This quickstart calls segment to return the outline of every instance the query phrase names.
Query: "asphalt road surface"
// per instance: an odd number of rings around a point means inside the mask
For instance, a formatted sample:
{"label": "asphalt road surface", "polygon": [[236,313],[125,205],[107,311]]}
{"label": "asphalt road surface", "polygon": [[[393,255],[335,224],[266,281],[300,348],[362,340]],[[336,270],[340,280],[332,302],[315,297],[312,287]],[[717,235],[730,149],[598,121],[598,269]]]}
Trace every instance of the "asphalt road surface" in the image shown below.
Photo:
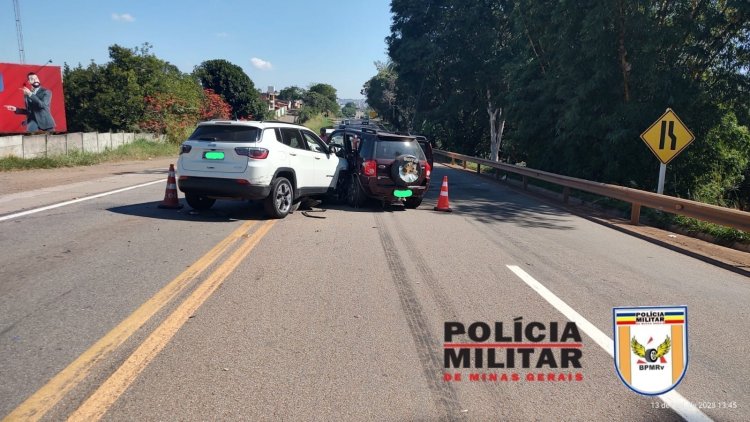
{"label": "asphalt road surface", "polygon": [[[558,206],[473,174],[437,165],[426,201],[415,211],[371,204],[358,210],[332,203],[276,221],[266,220],[260,206],[222,200],[208,212],[157,209],[166,187],[164,170],[148,168],[98,180],[65,185],[49,190],[0,195],[0,414],[11,420],[416,420],[689,420],[750,421],[750,365],[747,358],[750,279],[571,214]],[[688,306],[688,370],[678,388],[662,397],[639,395],[624,385],[614,369],[612,311],[615,306],[682,305]],[[520,355],[512,368],[445,368],[445,322],[503,324],[509,330],[514,323],[564,326],[573,320],[580,331],[580,367],[535,367],[523,368]],[[433,212],[443,176],[448,175],[451,213]],[[36,212],[35,208],[72,200],[76,202]],[[499,377],[495,380],[471,381],[471,374]],[[94,193],[120,191],[89,199]],[[465,335],[453,341],[469,342]]]}

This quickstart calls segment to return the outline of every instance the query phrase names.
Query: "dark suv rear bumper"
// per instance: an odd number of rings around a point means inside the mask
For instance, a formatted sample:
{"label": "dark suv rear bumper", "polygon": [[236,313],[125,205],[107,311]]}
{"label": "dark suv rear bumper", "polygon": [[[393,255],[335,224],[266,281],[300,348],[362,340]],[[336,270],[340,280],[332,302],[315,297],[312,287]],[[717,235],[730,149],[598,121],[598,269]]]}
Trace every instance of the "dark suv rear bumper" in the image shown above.
{"label": "dark suv rear bumper", "polygon": [[390,183],[384,183],[382,179],[379,183],[376,177],[367,177],[359,175],[359,178],[365,194],[369,197],[387,202],[397,202],[401,200],[393,195],[394,190],[412,190],[412,197],[418,198],[423,196],[429,188],[429,181],[425,182],[421,185],[403,187]]}
{"label": "dark suv rear bumper", "polygon": [[207,196],[212,197],[234,198],[251,199],[261,199],[265,198],[270,194],[271,186],[263,186],[243,184],[238,183],[236,179],[196,177],[190,176],[186,179],[179,179],[177,182],[179,188],[183,193],[187,193]]}

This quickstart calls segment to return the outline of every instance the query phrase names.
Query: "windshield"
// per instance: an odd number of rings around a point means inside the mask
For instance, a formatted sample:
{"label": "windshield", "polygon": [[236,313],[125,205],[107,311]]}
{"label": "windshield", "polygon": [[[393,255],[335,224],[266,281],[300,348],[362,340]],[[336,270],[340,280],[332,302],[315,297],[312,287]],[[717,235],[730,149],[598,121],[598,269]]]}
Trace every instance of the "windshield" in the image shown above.
{"label": "windshield", "polygon": [[195,140],[219,142],[254,142],[258,140],[259,128],[247,126],[213,125],[206,125],[202,126],[198,126],[188,139]]}
{"label": "windshield", "polygon": [[416,156],[420,160],[426,160],[425,156],[422,150],[416,141],[381,141],[376,144],[375,159],[394,159],[401,155],[407,154]]}

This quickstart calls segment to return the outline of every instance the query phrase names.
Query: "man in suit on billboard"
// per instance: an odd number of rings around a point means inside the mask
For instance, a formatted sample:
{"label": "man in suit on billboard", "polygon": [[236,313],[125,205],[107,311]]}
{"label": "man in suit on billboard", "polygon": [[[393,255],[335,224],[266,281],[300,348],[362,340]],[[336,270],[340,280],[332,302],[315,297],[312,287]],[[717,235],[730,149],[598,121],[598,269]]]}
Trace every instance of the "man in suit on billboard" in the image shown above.
{"label": "man in suit on billboard", "polygon": [[53,131],[55,123],[50,111],[50,107],[52,95],[51,91],[42,87],[39,78],[35,73],[31,72],[26,76],[31,89],[24,85],[22,88],[24,94],[25,104],[25,108],[20,108],[10,105],[5,105],[6,109],[17,114],[21,114],[26,116],[25,124],[28,132],[47,131]]}

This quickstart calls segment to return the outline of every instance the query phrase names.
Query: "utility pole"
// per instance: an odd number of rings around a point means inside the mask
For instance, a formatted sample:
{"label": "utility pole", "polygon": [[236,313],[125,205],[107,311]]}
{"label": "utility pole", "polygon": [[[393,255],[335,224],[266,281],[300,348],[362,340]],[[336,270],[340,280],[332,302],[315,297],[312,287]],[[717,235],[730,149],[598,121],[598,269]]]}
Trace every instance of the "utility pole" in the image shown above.
{"label": "utility pole", "polygon": [[21,22],[19,0],[13,0],[16,24],[17,35],[20,63],[23,64],[25,63],[25,56]]}

